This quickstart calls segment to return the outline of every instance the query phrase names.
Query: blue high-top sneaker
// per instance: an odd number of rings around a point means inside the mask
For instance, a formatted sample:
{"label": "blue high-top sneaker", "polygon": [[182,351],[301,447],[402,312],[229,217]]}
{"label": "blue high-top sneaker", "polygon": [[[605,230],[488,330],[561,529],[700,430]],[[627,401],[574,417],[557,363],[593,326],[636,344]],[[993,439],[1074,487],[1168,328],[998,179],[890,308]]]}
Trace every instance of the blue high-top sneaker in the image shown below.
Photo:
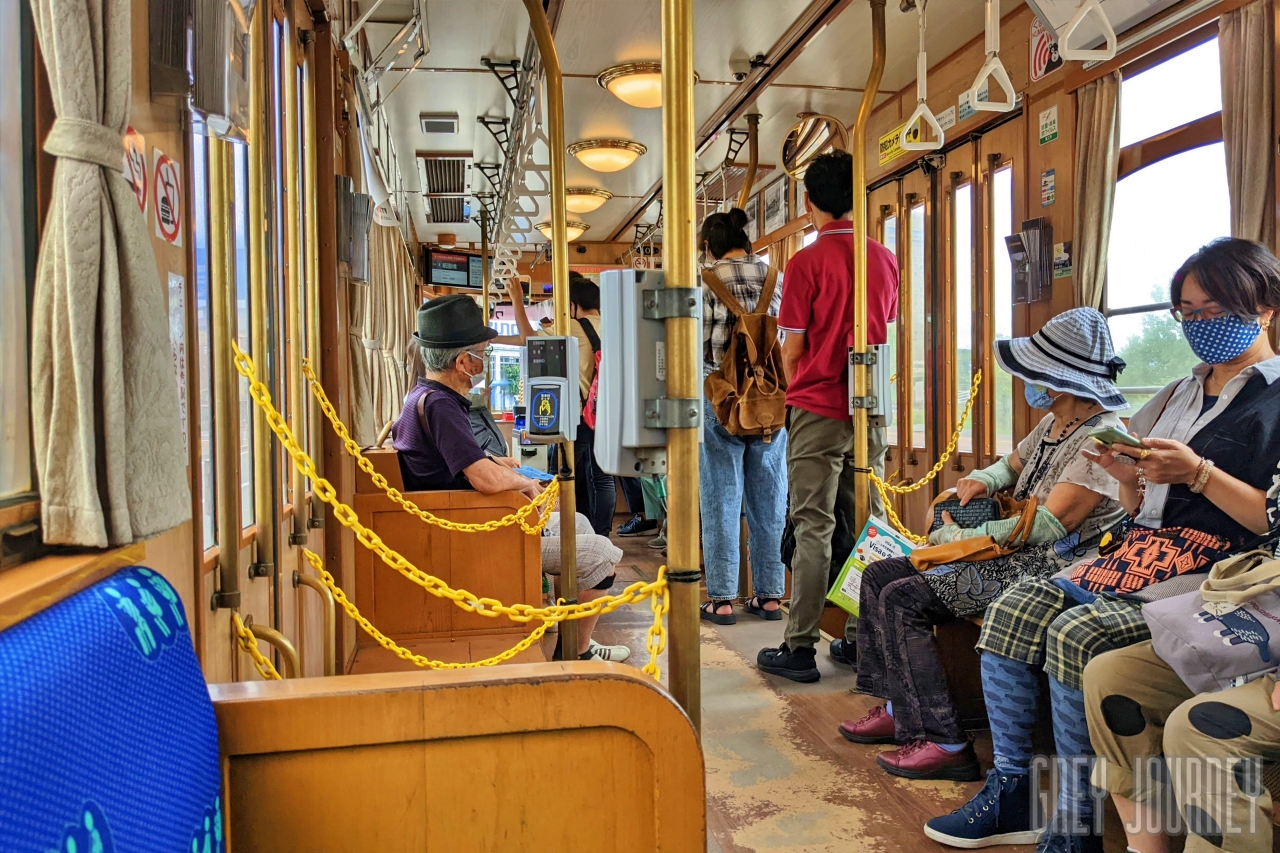
{"label": "blue high-top sneaker", "polygon": [[998,845],[1029,844],[1039,840],[1044,830],[1036,828],[1034,793],[1030,790],[1029,774],[1008,774],[992,768],[982,790],[965,805],[948,815],[935,818],[924,825],[924,832],[930,838],[942,844],[958,848],[971,849]]}

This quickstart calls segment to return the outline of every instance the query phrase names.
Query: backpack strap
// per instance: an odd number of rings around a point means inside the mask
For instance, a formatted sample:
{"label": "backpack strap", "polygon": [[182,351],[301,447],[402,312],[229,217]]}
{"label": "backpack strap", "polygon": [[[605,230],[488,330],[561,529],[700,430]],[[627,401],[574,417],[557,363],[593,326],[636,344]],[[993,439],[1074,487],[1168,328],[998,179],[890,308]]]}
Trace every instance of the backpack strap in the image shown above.
{"label": "backpack strap", "polygon": [[764,285],[761,294],[753,312],[759,314],[768,314],[769,308],[776,288],[778,273],[776,269],[771,266],[767,266],[767,273]]}
{"label": "backpack strap", "polygon": [[428,388],[418,399],[416,408],[418,421],[423,433],[426,437],[430,438],[430,432],[425,415],[425,403],[427,394],[431,392]]}
{"label": "backpack strap", "polygon": [[729,291],[715,273],[709,269],[703,269],[701,275],[703,282],[735,317],[749,313]]}
{"label": "backpack strap", "polygon": [[601,342],[598,334],[591,323],[585,322],[581,320],[574,320],[579,326],[588,340],[594,353],[600,352],[601,348]]}

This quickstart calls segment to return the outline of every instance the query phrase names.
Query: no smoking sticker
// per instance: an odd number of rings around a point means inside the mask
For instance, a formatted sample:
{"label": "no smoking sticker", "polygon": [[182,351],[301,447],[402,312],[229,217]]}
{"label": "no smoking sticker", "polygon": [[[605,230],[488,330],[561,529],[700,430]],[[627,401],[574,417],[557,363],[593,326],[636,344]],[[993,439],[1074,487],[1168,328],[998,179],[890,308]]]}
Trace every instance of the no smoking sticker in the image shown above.
{"label": "no smoking sticker", "polygon": [[180,168],[177,163],[157,149],[153,149],[153,176],[156,234],[170,244],[178,247],[182,247],[182,189]]}
{"label": "no smoking sticker", "polygon": [[141,211],[146,212],[149,191],[148,172],[145,153],[145,138],[130,125],[124,137],[123,172],[134,193]]}

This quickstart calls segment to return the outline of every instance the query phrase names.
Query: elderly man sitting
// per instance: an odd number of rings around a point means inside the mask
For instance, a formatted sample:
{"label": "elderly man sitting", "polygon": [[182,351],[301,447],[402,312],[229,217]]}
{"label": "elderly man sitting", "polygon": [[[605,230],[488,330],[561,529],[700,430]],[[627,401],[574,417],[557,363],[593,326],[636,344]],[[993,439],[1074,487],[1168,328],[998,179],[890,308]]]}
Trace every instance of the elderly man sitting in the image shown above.
{"label": "elderly man sitting", "polygon": [[[434,298],[423,304],[417,315],[418,330],[415,335],[427,372],[409,392],[392,434],[407,491],[474,489],[486,495],[515,490],[532,499],[542,491],[542,484],[517,472],[517,460],[487,454],[476,441],[470,425],[468,393],[484,379],[487,343],[498,334],[484,323],[481,307],[464,294]],[[576,515],[578,599],[584,603],[606,595],[614,582],[616,566],[624,554],[606,538],[594,534],[585,515]],[[611,661],[624,661],[630,654],[628,647],[600,645],[590,638],[598,617],[580,619],[578,658]],[[560,517],[555,512],[548,523],[541,542],[543,572],[558,576],[560,569]],[[562,653],[557,642],[556,660]]]}

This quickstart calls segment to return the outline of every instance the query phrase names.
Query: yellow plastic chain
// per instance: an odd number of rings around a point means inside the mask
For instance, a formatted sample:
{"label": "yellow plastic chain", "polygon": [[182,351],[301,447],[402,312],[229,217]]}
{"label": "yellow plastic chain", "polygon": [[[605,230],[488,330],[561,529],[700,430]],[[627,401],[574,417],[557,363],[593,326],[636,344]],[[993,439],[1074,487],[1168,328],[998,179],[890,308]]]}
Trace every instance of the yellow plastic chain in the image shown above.
{"label": "yellow plastic chain", "polygon": [[918,536],[908,529],[893,509],[890,495],[896,494],[900,495],[912,493],[922,488],[938,475],[957,448],[964,426],[968,422],[977,399],[982,379],[982,370],[977,370],[974,374],[968,399],[944,452],[926,475],[913,483],[903,486],[897,486],[883,480],[874,473],[869,474],[871,482],[880,495],[889,522],[899,532],[917,545],[928,545],[927,537]]}
{"label": "yellow plastic chain", "polygon": [[360,615],[315,554],[305,551],[308,561],[317,571],[343,608],[381,645],[399,656],[420,666],[451,669],[493,665],[509,658],[532,645],[552,623],[611,612],[624,605],[650,599],[654,621],[645,638],[650,659],[642,671],[659,680],[658,656],[665,648],[665,632],[662,621],[669,608],[669,592],[665,566],[660,569],[656,581],[631,584],[620,594],[606,596],[584,603],[536,607],[526,604],[508,606],[492,598],[481,598],[466,590],[451,588],[447,583],[415,567],[361,523],[353,509],[339,500],[331,483],[318,475],[313,461],[299,445],[284,419],[272,404],[268,389],[256,380],[254,362],[232,341],[236,368],[248,382],[251,397],[263,411],[268,425],[280,441],[296,467],[313,483],[313,494],[332,508],[337,521],[355,533],[358,542],[376,553],[383,562],[436,597],[448,599],[465,611],[492,618],[502,615],[513,621],[523,623],[539,620],[544,624],[506,653],[482,661],[463,663],[432,661],[399,647]]}
{"label": "yellow plastic chain", "polygon": [[[309,360],[303,359],[303,372],[314,395],[348,453],[355,459],[357,464],[392,501],[424,522],[450,531],[467,533],[488,532],[517,523],[529,535],[541,535],[559,495],[560,485],[558,480],[552,481],[545,490],[529,504],[502,518],[480,523],[460,523],[438,517],[420,508],[387,482],[363,454],[340,419],[311,368]],[[530,525],[527,519],[536,513],[538,521]],[[237,357],[244,354],[237,351]]]}
{"label": "yellow plastic chain", "polygon": [[232,622],[237,634],[238,643],[241,650],[250,655],[255,667],[264,680],[282,680],[282,677],[269,659],[264,656],[259,649],[255,635],[246,627],[238,613],[232,612]]}

